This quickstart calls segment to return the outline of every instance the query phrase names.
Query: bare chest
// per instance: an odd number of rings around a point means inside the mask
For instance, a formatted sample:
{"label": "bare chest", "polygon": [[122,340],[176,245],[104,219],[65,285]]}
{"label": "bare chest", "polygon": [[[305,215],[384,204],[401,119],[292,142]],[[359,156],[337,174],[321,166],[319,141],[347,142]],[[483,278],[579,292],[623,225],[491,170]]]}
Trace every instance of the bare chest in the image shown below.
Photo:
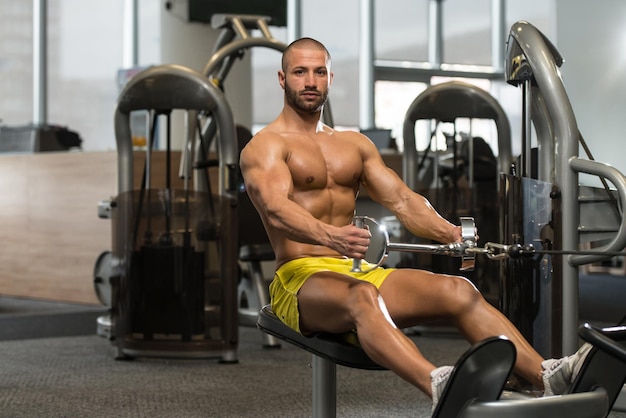
{"label": "bare chest", "polygon": [[313,143],[299,144],[291,149],[288,164],[293,180],[295,189],[302,191],[338,187],[356,189],[358,185],[362,170],[362,161],[357,148],[343,143],[334,143],[330,141],[325,141],[321,143]]}

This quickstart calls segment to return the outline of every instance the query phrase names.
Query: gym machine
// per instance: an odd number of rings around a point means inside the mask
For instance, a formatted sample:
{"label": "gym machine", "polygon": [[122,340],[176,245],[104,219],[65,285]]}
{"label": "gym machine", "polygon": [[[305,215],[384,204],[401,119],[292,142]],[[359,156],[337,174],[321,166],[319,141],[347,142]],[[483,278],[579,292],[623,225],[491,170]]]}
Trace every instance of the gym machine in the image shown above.
{"label": "gym machine", "polygon": [[[220,233],[217,260],[213,254],[216,248],[205,249],[205,256],[214,258],[203,260],[205,268],[217,263],[228,272],[228,285],[214,285],[218,277],[227,278],[217,271],[206,271],[208,281],[201,288],[182,289],[179,281],[175,284],[176,292],[182,291],[187,295],[210,292],[214,302],[205,301],[204,314],[207,318],[218,316],[228,317],[227,324],[219,327],[231,342],[224,345],[236,348],[238,322],[254,326],[261,306],[269,301],[266,282],[261,272],[261,262],[273,260],[274,255],[265,233],[248,228],[239,231],[239,223],[249,223],[249,218],[259,219],[245,192],[238,170],[238,157],[244,136],[241,129],[232,128],[232,113],[223,95],[224,81],[235,62],[251,47],[265,47],[281,52],[287,47],[271,35],[268,25],[270,17],[250,15],[215,15],[212,20],[213,27],[221,30],[211,55],[201,74],[204,78],[200,85],[214,99],[208,108],[190,107],[186,114],[186,131],[178,176],[184,183],[184,228],[190,237],[194,235],[188,226],[195,216],[202,227],[195,235],[208,243]],[[130,182],[133,156],[129,131],[123,131],[118,136],[120,116],[116,116],[120,185],[118,198],[99,202],[99,218],[113,218],[113,251],[105,251],[97,259],[94,269],[94,284],[96,293],[101,302],[111,310],[111,314],[97,318],[98,334],[113,340],[117,348],[116,357],[128,357],[145,354],[197,356],[208,354],[206,345],[197,343],[202,325],[196,325],[181,338],[197,341],[183,344],[178,349],[170,340],[179,338],[171,335],[178,323],[188,321],[179,314],[167,314],[165,310],[154,312],[154,321],[169,324],[165,330],[150,331],[148,339],[153,340],[155,335],[165,338],[169,343],[153,344],[142,343],[142,348],[133,348],[120,341],[131,340],[133,346],[140,343],[131,338],[118,338],[124,331],[120,326],[119,313],[121,301],[128,293],[120,294],[120,288],[129,285],[128,276],[132,276],[126,245],[119,240],[136,239],[138,224],[148,222],[149,227],[157,217],[150,215],[147,221],[133,213],[121,211],[119,201],[134,188]],[[158,80],[158,88],[163,90],[173,101],[164,105],[164,109],[156,109],[157,115],[190,99],[184,96],[194,91],[192,86],[184,90],[167,90],[164,80],[171,79],[150,68],[149,73],[141,73],[141,84],[133,79],[120,96],[120,104],[135,100],[149,109],[152,104],[141,95],[154,95],[147,84],[151,80]],[[147,174],[139,197],[157,197],[167,203],[161,218],[170,219],[170,200],[181,198],[175,194],[150,192],[151,146],[148,146],[145,161]],[[159,259],[160,267],[152,267],[151,275],[182,266],[178,257],[169,260],[153,254]],[[244,298],[247,306],[238,308],[238,321],[232,321],[231,283],[235,286],[236,308]],[[219,172],[219,189],[215,198],[208,171],[217,167]],[[279,346],[273,337],[264,334],[264,345]],[[235,352],[229,348],[224,356],[224,362],[236,359]],[[150,285],[139,289],[135,286],[134,293],[146,292],[145,298],[150,298]],[[225,310],[215,299],[223,291],[227,306]],[[249,272],[240,274],[238,260],[249,265]],[[197,314],[202,310],[200,301],[191,301]],[[324,113],[326,123],[333,123],[329,108]],[[168,151],[166,179],[170,178],[170,155]],[[131,222],[136,222],[135,231],[129,231]],[[211,219],[201,219],[203,210]],[[159,125],[154,124],[152,130],[157,134]],[[259,30],[261,36],[254,36],[252,30]],[[209,157],[210,150],[217,150],[213,157]],[[211,335],[222,333],[211,328]],[[192,81],[201,83],[194,73]],[[185,309],[181,301],[176,310]],[[192,243],[185,241],[184,247],[189,248]],[[135,313],[141,312],[141,308],[134,308]],[[187,72],[183,77],[191,77]]]}
{"label": "gym machine", "polygon": [[[520,163],[508,174],[502,174],[500,189],[502,193],[500,243],[487,243],[483,249],[466,240],[459,245],[445,246],[451,253],[480,254],[501,263],[503,301],[515,300],[514,292],[521,287],[534,288],[534,299],[544,306],[532,306],[523,313],[531,318],[532,328],[526,336],[546,358],[576,352],[579,337],[594,346],[576,379],[564,395],[536,399],[502,390],[515,360],[515,350],[504,340],[486,340],[471,348],[455,365],[455,370],[433,417],[528,417],[568,416],[586,418],[607,416],[623,391],[626,374],[626,327],[597,328],[588,324],[578,325],[578,266],[608,258],[620,253],[626,245],[626,229],[620,215],[609,243],[592,251],[579,251],[579,208],[577,174],[583,172],[606,178],[614,184],[622,208],[626,201],[626,181],[620,172],[604,164],[578,158],[578,142],[580,135],[558,71],[562,60],[556,49],[539,31],[527,22],[518,22],[511,27],[507,51],[507,82],[523,88],[524,107],[523,150]],[[270,306],[264,306],[260,312],[258,328],[313,353],[313,409],[315,417],[333,417],[336,413],[336,364],[365,369],[379,369],[360,348],[355,337],[322,333],[313,337],[304,337],[284,325],[273,313]],[[530,127],[535,124],[539,144],[538,179],[531,178]],[[405,157],[405,182],[415,189],[416,156],[409,152]],[[409,135],[417,118],[409,113],[405,127],[405,151],[414,149],[415,140]],[[505,155],[500,155],[500,172],[511,167],[509,148],[504,148]],[[390,244],[386,236],[383,248],[403,250],[406,244]],[[551,287],[549,295],[536,284],[547,281]],[[473,373],[468,373],[464,362],[469,360]],[[385,255],[384,251],[372,264],[377,265]],[[360,268],[360,262],[355,260],[354,269]]]}
{"label": "gym machine", "polygon": [[[480,235],[483,240],[499,241],[497,224],[492,221],[498,217],[497,202],[490,198],[498,193],[498,172],[508,170],[512,162],[511,151],[511,129],[507,115],[497,101],[486,91],[472,84],[454,80],[429,87],[415,98],[406,111],[403,127],[403,180],[413,190],[425,194],[443,216],[453,222],[457,222],[459,216],[473,216],[481,227]],[[419,121],[427,121],[433,127],[431,141],[435,136],[435,131],[440,124],[453,124],[456,131],[458,119],[481,120],[494,121],[497,133],[498,154],[494,161],[489,161],[488,173],[482,178],[476,174],[482,170],[478,163],[485,157],[475,149],[478,142],[469,131],[470,138],[465,141],[467,152],[462,160],[459,150],[464,144],[459,145],[454,137],[448,149],[452,154],[451,168],[452,186],[442,191],[436,184],[434,190],[429,188],[434,176],[439,176],[443,169],[437,154],[432,157],[430,147],[419,153],[416,148],[416,127]],[[488,299],[495,301],[498,297],[496,277],[497,266],[478,258],[475,271],[467,275]],[[402,254],[400,266],[423,268],[427,264],[431,269],[445,273],[452,273],[457,270],[456,261],[448,258],[434,255],[424,257],[417,254]],[[469,197],[464,206],[456,201],[460,195],[456,182],[462,175],[466,175]],[[419,238],[412,236],[402,227],[401,237],[404,242],[422,242]],[[432,161],[431,167],[428,167],[429,156]]]}
{"label": "gym machine", "polygon": [[[563,395],[540,398],[533,398],[522,393],[504,390],[516,359],[515,346],[506,337],[492,337],[479,342],[466,351],[456,363],[447,385],[432,416],[440,418],[445,417],[546,417],[561,416],[589,418],[606,416],[615,403],[626,378],[626,326],[600,329],[584,323],[579,329],[579,335],[594,346],[585,361],[578,376]],[[311,336],[304,336],[290,328],[277,318],[269,304],[261,309],[257,325],[264,332],[309,351],[312,355],[312,390],[313,418],[330,418],[336,416],[336,365],[369,370],[385,370],[381,366],[371,360],[360,346],[355,332],[340,334],[318,333]],[[430,252],[466,258],[465,266],[469,269],[476,254],[484,254],[493,259],[529,257],[535,254],[532,246],[507,246],[489,243],[483,248],[476,247],[474,222],[471,218],[463,218],[462,225],[462,242],[438,245],[391,243],[384,227],[371,218],[360,216],[354,219],[355,225],[369,229],[372,234],[371,244],[363,266],[363,260],[353,260],[353,271],[364,273],[379,266],[389,251]]]}
{"label": "gym machine", "polygon": [[[115,131],[118,154],[118,194],[110,201],[100,202],[100,217],[112,219],[112,252],[105,252],[97,261],[94,273],[96,292],[110,309],[110,317],[99,318],[99,333],[110,338],[117,359],[144,356],[185,357],[196,358],[219,357],[222,362],[237,362],[238,328],[236,295],[237,275],[237,242],[231,238],[237,235],[236,211],[237,201],[238,156],[232,112],[222,92],[198,72],[179,65],[164,65],[149,68],[135,75],[120,93],[115,113]],[[206,190],[192,190],[190,182],[185,180],[181,189],[173,184],[171,162],[172,157],[170,117],[173,111],[186,111],[189,125],[199,130],[199,116],[210,117],[219,128],[217,152],[218,190],[212,194],[209,179],[205,179]],[[151,118],[143,171],[134,169],[140,153],[132,151],[131,112],[147,111]],[[165,160],[165,179],[159,184],[152,177],[153,147],[164,120],[166,141]]]}
{"label": "gym machine", "polygon": [[[611,181],[616,188],[617,198],[623,208],[626,191],[623,174],[614,168],[599,162],[583,159],[578,156],[579,143],[582,139],[558,69],[564,61],[552,43],[530,23],[521,20],[511,27],[506,53],[505,74],[507,82],[522,89],[523,108],[522,155],[514,173],[501,175],[501,242],[512,244],[534,243],[537,249],[558,251],[522,261],[509,259],[503,265],[503,309],[542,355],[549,357],[573,353],[578,346],[577,330],[579,325],[578,305],[579,301],[578,266],[610,258],[626,246],[626,224],[618,207],[603,212],[611,221],[613,230],[597,232],[597,217],[589,216],[581,217],[581,213],[596,210],[596,205],[584,203],[578,182],[578,173],[588,173]],[[595,253],[585,254],[580,251],[579,242],[595,239],[601,236],[610,240],[607,244],[595,249]],[[532,174],[531,129],[534,124],[538,144],[536,177]],[[523,298],[516,296],[517,292],[526,292],[525,300],[538,302],[531,306],[512,305]],[[615,200],[613,192],[607,188],[608,196]],[[544,286],[549,282],[549,290]],[[520,322],[524,316],[525,324]]]}
{"label": "gym machine", "polygon": [[[248,197],[243,183],[243,179],[239,179],[238,196],[239,207],[238,224],[249,226],[238,231],[238,260],[248,268],[240,270],[237,290],[239,321],[241,325],[254,326],[260,307],[269,302],[269,297],[266,280],[263,275],[262,263],[274,260],[274,254],[261,222],[260,218]],[[259,47],[268,48],[281,52],[288,46],[273,37],[269,28],[270,18],[265,16],[247,15],[214,15],[211,22],[212,27],[221,31],[208,61],[202,71],[203,75],[224,91],[225,81],[236,60],[241,59],[249,49]],[[209,145],[215,133],[215,123],[209,119],[205,124],[202,134],[202,141]],[[279,343],[271,335],[263,334],[263,344],[267,347],[278,347]],[[241,133],[237,139],[239,152],[250,138],[251,133],[242,137]],[[191,150],[194,144],[188,144],[184,150]],[[259,36],[254,35],[253,30],[258,30]],[[195,167],[202,168],[202,162]]]}

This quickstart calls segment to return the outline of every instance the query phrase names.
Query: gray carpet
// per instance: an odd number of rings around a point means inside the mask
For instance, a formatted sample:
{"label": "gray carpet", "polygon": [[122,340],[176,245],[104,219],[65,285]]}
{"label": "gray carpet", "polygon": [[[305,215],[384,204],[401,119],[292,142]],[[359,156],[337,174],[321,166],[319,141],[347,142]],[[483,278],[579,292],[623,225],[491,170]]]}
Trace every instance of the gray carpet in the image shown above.
{"label": "gray carpet", "polygon": [[[0,342],[0,416],[5,417],[270,417],[311,417],[311,383],[310,356],[302,350],[286,345],[277,350],[262,349],[260,332],[251,328],[241,328],[241,341],[238,364],[228,365],[211,360],[182,360],[142,358],[131,361],[115,361],[109,341],[95,335]],[[430,402],[427,397],[388,371],[366,371],[339,367],[337,379],[338,391],[338,417],[391,417],[430,416]],[[468,345],[458,338],[418,338],[418,342],[424,353],[436,363],[448,363],[455,360]]]}
{"label": "gray carpet", "polygon": [[[310,355],[303,350],[284,344],[281,349],[263,349],[261,333],[253,328],[240,327],[239,364],[221,364],[216,360],[139,358],[127,361],[113,360],[113,349],[108,340],[95,334],[94,308],[80,307],[68,311],[65,306],[54,306],[39,315],[32,312],[21,312],[16,308],[7,309],[7,302],[0,297],[4,309],[0,310],[0,416],[13,418],[30,417],[98,418],[103,417],[165,417],[169,418],[220,417],[310,417],[312,412]],[[389,371],[367,371],[338,367],[337,417],[430,417],[431,402],[429,398]],[[426,356],[437,365],[453,363],[469,345],[456,335],[435,334],[412,337]],[[29,317],[30,322],[29,337],[17,338],[18,332],[9,333],[10,338],[3,338],[2,330],[11,318],[18,320]],[[85,313],[83,319],[56,329],[62,336],[50,336],[49,323],[61,324],[60,316],[77,311]],[[625,413],[611,413],[610,418],[625,418]],[[38,328],[44,333],[35,338]]]}
{"label": "gray carpet", "polygon": [[106,308],[101,306],[82,305],[20,298],[4,297],[0,296],[0,341],[69,336],[89,335],[94,333],[94,324],[98,317],[106,313]]}

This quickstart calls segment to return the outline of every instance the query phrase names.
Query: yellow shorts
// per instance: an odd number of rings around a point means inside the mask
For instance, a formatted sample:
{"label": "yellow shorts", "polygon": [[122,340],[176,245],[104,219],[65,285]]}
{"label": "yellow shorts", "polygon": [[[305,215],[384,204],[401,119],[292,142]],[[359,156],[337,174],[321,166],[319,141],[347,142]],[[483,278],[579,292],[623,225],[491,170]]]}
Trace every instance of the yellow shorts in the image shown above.
{"label": "yellow shorts", "polygon": [[[321,271],[331,271],[343,274],[372,283],[379,288],[391,272],[396,269],[390,268],[377,268],[371,271],[364,273],[351,272],[353,261],[347,258],[319,257],[297,258],[285,263],[278,268],[270,285],[271,306],[274,312],[285,324],[300,333],[297,293],[310,276]],[[363,262],[363,269],[367,270],[367,263]]]}

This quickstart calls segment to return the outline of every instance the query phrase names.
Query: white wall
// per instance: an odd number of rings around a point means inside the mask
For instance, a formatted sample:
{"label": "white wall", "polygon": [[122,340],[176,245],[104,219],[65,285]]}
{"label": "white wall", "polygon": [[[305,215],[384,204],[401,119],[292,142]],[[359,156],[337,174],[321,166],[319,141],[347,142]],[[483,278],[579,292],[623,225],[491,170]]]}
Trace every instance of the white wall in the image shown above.
{"label": "white wall", "polygon": [[[626,173],[626,135],[624,122],[626,121],[626,3],[622,0],[604,0],[600,1],[578,0],[557,0],[556,26],[557,38],[553,41],[565,60],[561,70],[564,83],[575,113],[579,129],[589,146],[596,160],[611,164],[621,171]],[[581,176],[581,183],[596,183]],[[581,148],[580,157],[586,157]]]}

